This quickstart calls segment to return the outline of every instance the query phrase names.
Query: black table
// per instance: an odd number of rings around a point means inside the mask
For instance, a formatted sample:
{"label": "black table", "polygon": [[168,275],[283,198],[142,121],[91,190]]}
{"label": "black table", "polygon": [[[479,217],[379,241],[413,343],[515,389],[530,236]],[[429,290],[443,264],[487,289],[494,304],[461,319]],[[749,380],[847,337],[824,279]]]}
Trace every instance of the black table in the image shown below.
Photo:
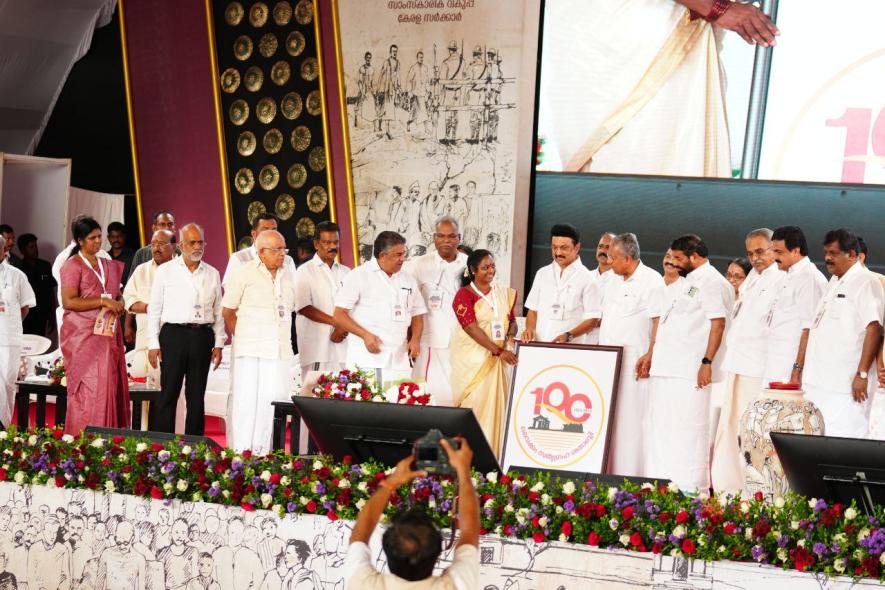
{"label": "black table", "polygon": [[129,385],[129,396],[132,403],[132,430],[142,430],[142,412],[144,403],[156,401],[160,393],[160,389],[151,388],[142,384],[135,383]]}
{"label": "black table", "polygon": [[[274,408],[272,445],[273,450],[285,450],[286,421],[289,420],[290,448],[289,452],[294,455],[299,454],[298,451],[300,436],[300,426],[301,422],[300,415],[297,410],[294,403],[290,401],[275,401],[271,403]],[[308,454],[312,454],[316,452],[316,448],[313,442],[312,438],[308,437]]]}

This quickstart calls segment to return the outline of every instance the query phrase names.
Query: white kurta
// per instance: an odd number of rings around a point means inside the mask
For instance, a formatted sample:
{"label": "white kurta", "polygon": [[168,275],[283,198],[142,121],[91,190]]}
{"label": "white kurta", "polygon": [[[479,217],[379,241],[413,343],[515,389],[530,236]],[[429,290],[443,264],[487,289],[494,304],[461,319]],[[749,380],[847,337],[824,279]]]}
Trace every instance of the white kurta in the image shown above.
{"label": "white kurta", "polygon": [[[254,244],[247,248],[234,252],[230,257],[223,276],[222,277],[222,285],[226,287],[227,280],[235,268],[245,263],[255,261],[259,259],[257,250]],[[290,255],[285,255],[284,268],[285,272],[290,274],[293,279],[296,271],[296,267],[294,261]]]}
{"label": "white kurta", "polygon": [[460,281],[466,267],[467,256],[459,252],[454,261],[448,263],[435,251],[408,261],[402,269],[413,276],[418,285],[428,311],[424,318],[424,325],[421,341],[421,349],[412,373],[413,378],[424,380],[428,391],[432,394],[436,405],[453,405],[450,380],[451,368],[449,354],[449,345],[453,331],[459,328],[453,308],[454,297],[460,287]]}
{"label": "white kurta", "polygon": [[601,300],[601,309],[590,316],[602,318],[599,341],[600,345],[623,346],[623,353],[615,414],[615,419],[609,453],[609,472],[626,476],[644,476],[647,471],[644,463],[647,455],[645,447],[646,437],[637,436],[636,432],[648,432],[648,379],[636,380],[635,367],[638,358],[648,351],[651,335],[656,299],[664,284],[661,275],[641,262],[629,279],[616,275],[606,283]]}
{"label": "white kurta", "polygon": [[36,297],[24,273],[9,264],[8,260],[4,259],[0,263],[0,421],[5,427],[10,425],[13,411],[16,388],[15,383],[21,363],[22,326],[21,307],[32,308],[36,306]]}
{"label": "white kurta", "polygon": [[140,265],[132,270],[123,292],[124,306],[127,311],[135,316],[136,326],[136,336],[134,350],[147,350],[148,346],[147,339],[148,322],[147,313],[136,313],[131,311],[132,305],[139,302],[148,304],[150,300],[151,288],[158,264],[152,259],[151,261]]}
{"label": "white kurta", "polygon": [[[336,261],[330,267],[317,255],[302,265],[296,270],[295,308],[299,311],[307,306],[311,306],[322,312],[332,316],[334,312],[334,299],[350,269]],[[315,322],[300,313],[296,317],[296,330],[300,363],[302,368],[302,381],[310,371],[333,371],[342,369],[346,361],[347,342],[334,343],[329,339],[335,328],[331,325]]]}
{"label": "white kurta", "polygon": [[[555,261],[539,269],[536,274],[525,303],[527,308],[537,313],[535,336],[538,341],[550,342],[560,335],[574,328],[583,321],[591,318],[590,314],[593,310],[598,309],[601,285],[599,277],[595,277],[582,263],[579,258],[563,269]],[[574,338],[573,343],[588,343],[588,334]]]}
{"label": "white kurta", "polygon": [[[885,310],[885,294],[878,278],[857,262],[840,277],[831,277],[826,293],[818,305],[809,335],[803,381],[806,397],[818,406],[824,416],[825,434],[829,436],[864,437],[868,428],[868,402],[855,402],[851,395],[853,380],[858,368],[867,326],[873,322],[882,323]],[[869,379],[876,379],[875,364],[871,369]]]}

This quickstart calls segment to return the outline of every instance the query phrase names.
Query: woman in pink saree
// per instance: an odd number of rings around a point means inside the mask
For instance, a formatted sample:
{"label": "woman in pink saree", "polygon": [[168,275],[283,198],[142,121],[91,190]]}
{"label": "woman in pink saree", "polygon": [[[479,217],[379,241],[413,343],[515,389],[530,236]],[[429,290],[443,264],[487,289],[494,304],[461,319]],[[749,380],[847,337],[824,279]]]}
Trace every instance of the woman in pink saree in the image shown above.
{"label": "woman in pink saree", "polygon": [[65,433],[76,435],[88,426],[118,427],[129,428],[130,418],[128,383],[122,333],[118,328],[118,319],[124,308],[119,301],[123,263],[97,257],[102,237],[100,225],[91,217],[84,217],[74,222],[72,229],[77,244],[61,270],[62,305],[65,311],[60,336],[60,346],[65,361],[68,399]]}

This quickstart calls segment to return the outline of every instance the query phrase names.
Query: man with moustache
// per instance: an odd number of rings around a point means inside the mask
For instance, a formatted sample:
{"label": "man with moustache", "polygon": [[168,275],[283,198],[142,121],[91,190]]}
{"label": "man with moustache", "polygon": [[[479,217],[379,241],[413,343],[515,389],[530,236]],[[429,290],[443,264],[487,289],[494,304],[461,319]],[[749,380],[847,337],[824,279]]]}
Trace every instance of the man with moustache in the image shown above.
{"label": "man with moustache", "polygon": [[[606,231],[599,238],[596,249],[596,258],[598,266],[590,272],[593,279],[600,282],[600,291],[605,288],[605,282],[612,278],[614,273],[610,272],[611,268],[610,262],[608,258],[608,253],[612,239],[617,235],[612,232]],[[599,338],[599,327],[597,326],[591,330],[585,339],[585,344],[598,344]]]}
{"label": "man with moustache", "polygon": [[148,328],[149,363],[154,368],[162,364],[160,397],[150,405],[149,421],[151,431],[174,432],[176,408],[183,380],[185,385],[186,414],[185,433],[189,435],[204,435],[204,399],[210,363],[217,369],[226,338],[221,310],[222,298],[219,273],[215,268],[202,261],[206,242],[203,229],[194,222],[181,227],[179,238],[182,255],[157,269],[147,310]]}
{"label": "man with moustache", "polygon": [[302,380],[312,371],[334,371],[344,368],[346,359],[346,332],[336,327],[334,320],[334,299],[350,269],[337,261],[339,245],[339,226],[333,222],[325,221],[317,224],[314,245],[316,252],[315,256],[297,269],[295,281],[296,329]]}
{"label": "man with moustache", "polygon": [[[159,230],[166,230],[176,233],[176,223],[174,214],[170,211],[159,211],[154,214],[151,231],[155,232]],[[140,265],[150,261],[152,258],[152,250],[149,244],[136,251],[132,258],[129,268],[129,275],[124,275],[122,280],[126,281],[133,271]]]}
{"label": "man with moustache", "polygon": [[656,297],[664,285],[661,275],[641,262],[639,243],[634,233],[623,233],[611,239],[608,257],[614,277],[605,283],[599,307],[589,315],[601,320],[599,344],[623,347],[623,352],[614,426],[611,442],[609,472],[626,476],[644,476],[648,470],[644,464],[646,453],[644,448],[645,438],[635,433],[648,431],[646,414],[648,405],[647,390],[648,382],[637,378],[637,361],[648,350],[651,340]]}
{"label": "man with moustache", "polygon": [[405,239],[395,232],[383,231],[376,237],[373,248],[374,258],[355,269],[344,278],[343,285],[336,294],[334,317],[337,326],[348,333],[347,365],[375,370],[379,384],[411,376],[412,363],[419,353],[423,329],[423,319],[427,309],[417,283],[411,275],[401,271],[405,257]]}
{"label": "man with moustache", "polygon": [[564,342],[587,343],[587,334],[599,325],[599,319],[591,317],[591,312],[596,309],[600,286],[580,259],[580,234],[572,224],[556,224],[551,229],[551,247],[553,262],[538,270],[525,303],[528,311],[521,341]]}
{"label": "man with moustache", "polygon": [[453,401],[450,381],[451,367],[449,355],[449,346],[452,333],[459,326],[453,307],[454,296],[460,287],[460,280],[466,268],[467,255],[457,251],[461,236],[458,221],[451,217],[444,216],[437,220],[433,237],[435,250],[408,261],[402,268],[415,278],[428,311],[424,321],[420,352],[416,360],[412,376],[424,380],[437,405],[452,405]]}
{"label": "man with moustache", "polygon": [[807,399],[817,405],[823,415],[826,435],[859,438],[866,435],[868,430],[867,409],[869,380],[875,378],[875,374],[869,376],[882,336],[882,323],[885,310],[885,294],[878,278],[861,264],[858,257],[859,249],[856,235],[848,229],[841,228],[828,232],[824,240],[824,257],[827,269],[832,275],[824,295],[818,304],[809,332],[803,381]]}
{"label": "man with moustache", "polygon": [[717,378],[718,368],[714,366],[734,299],[734,290],[727,281],[708,261],[708,248],[699,236],[691,234],[679,237],[671,243],[671,261],[685,278],[678,296],[657,320],[648,354],[638,362],[644,364],[650,361],[649,423],[650,431],[648,471],[672,479],[680,488],[688,490],[707,490],[709,486],[709,406],[710,385]]}
{"label": "man with moustache", "polygon": [[[148,304],[156,271],[160,266],[173,259],[175,252],[175,247],[176,238],[174,233],[168,230],[158,230],[152,236],[150,245],[152,256],[152,260],[139,266],[132,271],[123,293],[124,305],[127,312],[126,319],[126,340],[134,343],[134,350],[148,351],[147,334],[148,327],[147,314]],[[136,327],[133,334],[131,323],[134,321]]]}
{"label": "man with moustache", "polygon": [[718,491],[737,492],[743,488],[744,479],[743,468],[738,441],[740,419],[747,408],[764,386],[761,379],[764,370],[767,347],[767,328],[769,315],[785,275],[775,263],[771,239],[773,232],[767,228],[759,228],[748,233],[745,239],[747,257],[754,268],[740,287],[740,296],[732,311],[730,324],[726,336],[726,349],[721,366],[726,373],[725,394],[715,437],[711,471],[712,487]]}

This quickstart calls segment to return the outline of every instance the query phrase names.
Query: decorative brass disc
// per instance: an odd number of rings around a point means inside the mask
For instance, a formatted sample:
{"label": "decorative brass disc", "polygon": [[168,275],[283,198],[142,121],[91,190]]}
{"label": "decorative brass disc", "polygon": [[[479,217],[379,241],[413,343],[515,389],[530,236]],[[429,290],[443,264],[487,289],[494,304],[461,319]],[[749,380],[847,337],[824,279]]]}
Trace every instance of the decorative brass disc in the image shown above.
{"label": "decorative brass disc", "polygon": [[317,213],[321,212],[326,206],[328,202],[328,195],[326,190],[320,186],[314,186],[308,191],[307,198],[307,204],[310,211]]}
{"label": "decorative brass disc", "polygon": [[280,105],[280,109],[281,113],[286,119],[293,120],[298,118],[302,112],[303,104],[301,96],[296,92],[290,92],[283,96]]}
{"label": "decorative brass disc", "polygon": [[277,128],[272,128],[266,132],[263,138],[263,146],[266,152],[270,154],[275,154],[279,152],[282,147],[284,139],[282,134]]}
{"label": "decorative brass disc", "polygon": [[252,92],[257,92],[262,87],[264,78],[261,68],[257,66],[251,66],[246,71],[244,75],[244,85],[246,89]]}
{"label": "decorative brass disc", "polygon": [[289,63],[283,60],[275,62],[271,69],[271,79],[276,85],[281,86],[285,84],[289,79],[291,75],[291,71]]}
{"label": "decorative brass disc", "polygon": [[274,6],[273,13],[273,21],[279,26],[285,26],[290,22],[292,15],[292,8],[289,2],[285,1],[281,1]]}
{"label": "decorative brass disc", "polygon": [[291,56],[296,57],[302,53],[306,45],[306,40],[303,34],[297,30],[288,35],[286,42],[286,50]]}
{"label": "decorative brass disc", "polygon": [[308,95],[306,99],[306,109],[308,113],[314,116],[320,115],[322,111],[322,104],[320,94],[318,90],[312,90]]}
{"label": "decorative brass disc", "polygon": [[256,106],[256,115],[260,122],[266,124],[270,123],[275,118],[277,110],[276,104],[271,97],[265,97],[260,99]]}
{"label": "decorative brass disc", "polygon": [[245,61],[251,57],[253,50],[253,43],[250,37],[246,35],[242,35],[236,39],[234,43],[234,54],[237,59],[241,61]]}
{"label": "decorative brass disc", "polygon": [[258,216],[267,212],[267,209],[263,202],[258,201],[254,201],[247,207],[247,217],[248,221],[251,225]]}
{"label": "decorative brass disc", "polygon": [[275,205],[275,213],[279,219],[285,221],[292,217],[295,211],[295,200],[291,195],[283,193],[277,199]]}
{"label": "decorative brass disc", "polygon": [[278,48],[278,41],[275,35],[271,33],[265,33],[259,41],[259,51],[263,57],[268,58],[272,57],[276,52]]}
{"label": "decorative brass disc", "polygon": [[229,3],[225,10],[225,20],[228,25],[235,26],[241,22],[244,15],[244,11],[243,6],[237,1]]}
{"label": "decorative brass disc", "polygon": [[241,79],[238,71],[234,68],[227,68],[222,74],[220,78],[222,90],[226,93],[232,93],[236,91],[240,84]]}
{"label": "decorative brass disc", "polygon": [[304,25],[311,23],[313,19],[313,5],[311,0],[300,0],[296,6],[295,11],[295,18],[298,23]]}
{"label": "decorative brass disc", "polygon": [[273,190],[277,185],[279,181],[280,175],[277,167],[272,164],[268,164],[263,167],[259,173],[259,185],[265,190]]}
{"label": "decorative brass disc", "polygon": [[300,125],[295,128],[291,133],[290,140],[293,149],[300,152],[304,151],[309,147],[311,140],[311,132],[306,126]]}
{"label": "decorative brass disc", "polygon": [[306,236],[310,236],[314,235],[315,229],[315,225],[314,221],[307,217],[302,217],[296,224],[296,233],[297,237],[301,238]]}
{"label": "decorative brass disc", "polygon": [[240,155],[245,156],[249,156],[254,153],[257,143],[255,135],[250,131],[246,131],[240,134],[237,140],[237,150]]}
{"label": "decorative brass disc", "polygon": [[303,187],[307,179],[307,170],[302,164],[296,163],[290,167],[287,173],[287,182],[291,188],[296,189]]}
{"label": "decorative brass disc", "polygon": [[250,24],[257,28],[263,27],[267,22],[269,14],[269,10],[266,4],[262,2],[257,2],[250,8],[249,17]]}
{"label": "decorative brass disc", "polygon": [[308,158],[310,169],[316,172],[322,171],[326,165],[326,155],[324,146],[316,146],[310,150]]}
{"label": "decorative brass disc", "polygon": [[306,81],[312,81],[317,78],[319,70],[316,58],[310,57],[301,62],[301,77]]}
{"label": "decorative brass disc", "polygon": [[237,191],[241,194],[246,195],[253,190],[255,182],[253,172],[247,168],[242,168],[235,174],[235,186]]}
{"label": "decorative brass disc", "polygon": [[249,107],[245,100],[239,99],[232,103],[229,109],[229,116],[232,123],[238,126],[243,124],[249,118]]}
{"label": "decorative brass disc", "polygon": [[240,239],[237,246],[238,250],[248,249],[252,244],[253,240],[251,236],[245,236]]}

